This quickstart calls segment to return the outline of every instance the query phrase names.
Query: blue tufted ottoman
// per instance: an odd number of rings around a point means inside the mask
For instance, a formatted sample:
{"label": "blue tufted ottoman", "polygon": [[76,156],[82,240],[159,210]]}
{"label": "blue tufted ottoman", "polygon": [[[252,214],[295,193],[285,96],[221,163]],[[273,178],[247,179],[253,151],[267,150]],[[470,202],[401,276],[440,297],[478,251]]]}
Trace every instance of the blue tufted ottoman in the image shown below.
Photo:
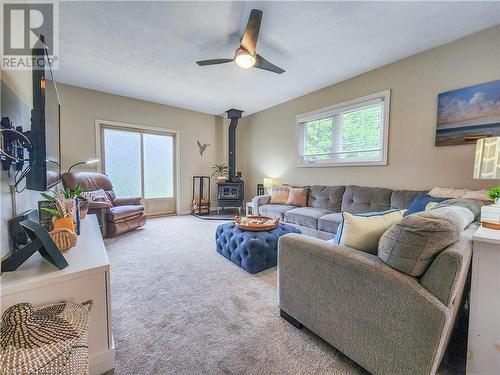
{"label": "blue tufted ottoman", "polygon": [[237,228],[234,222],[218,225],[216,232],[216,250],[222,255],[250,273],[256,273],[277,265],[277,249],[279,237],[288,233],[301,233],[301,231],[290,225],[279,223],[278,227],[273,230],[260,232],[244,231]]}

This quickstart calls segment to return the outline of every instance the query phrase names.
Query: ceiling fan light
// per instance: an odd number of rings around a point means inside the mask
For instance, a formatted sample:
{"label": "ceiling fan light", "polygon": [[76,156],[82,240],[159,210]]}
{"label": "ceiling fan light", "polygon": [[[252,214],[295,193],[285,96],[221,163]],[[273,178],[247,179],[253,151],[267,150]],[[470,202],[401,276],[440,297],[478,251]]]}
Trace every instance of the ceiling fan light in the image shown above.
{"label": "ceiling fan light", "polygon": [[237,64],[239,66],[246,69],[250,68],[254,66],[256,61],[255,57],[245,51],[240,51],[242,52],[237,52],[235,57],[235,61]]}

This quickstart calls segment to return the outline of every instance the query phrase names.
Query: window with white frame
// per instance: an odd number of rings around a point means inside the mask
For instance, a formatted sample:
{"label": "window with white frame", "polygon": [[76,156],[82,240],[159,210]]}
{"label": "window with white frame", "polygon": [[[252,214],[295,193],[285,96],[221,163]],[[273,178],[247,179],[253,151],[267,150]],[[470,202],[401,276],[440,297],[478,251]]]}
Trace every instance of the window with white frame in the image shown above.
{"label": "window with white frame", "polygon": [[384,91],[297,116],[298,132],[298,166],[325,166],[348,165],[387,165],[388,124],[389,116],[390,90]]}

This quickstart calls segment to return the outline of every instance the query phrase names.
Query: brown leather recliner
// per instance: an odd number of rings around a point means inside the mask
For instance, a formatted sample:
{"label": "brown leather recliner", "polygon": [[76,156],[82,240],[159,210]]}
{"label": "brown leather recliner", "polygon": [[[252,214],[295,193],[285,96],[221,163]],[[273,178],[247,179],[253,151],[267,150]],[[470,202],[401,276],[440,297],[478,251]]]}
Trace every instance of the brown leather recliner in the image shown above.
{"label": "brown leather recliner", "polygon": [[95,201],[90,203],[89,214],[96,213],[103,237],[113,237],[118,235],[140,227],[144,225],[146,221],[144,207],[141,203],[141,198],[135,197],[117,197],[114,191],[110,179],[104,174],[93,172],[72,172],[62,174],[62,181],[64,186],[74,191],[79,184],[84,192],[94,191],[103,189],[109,199],[105,201]]}

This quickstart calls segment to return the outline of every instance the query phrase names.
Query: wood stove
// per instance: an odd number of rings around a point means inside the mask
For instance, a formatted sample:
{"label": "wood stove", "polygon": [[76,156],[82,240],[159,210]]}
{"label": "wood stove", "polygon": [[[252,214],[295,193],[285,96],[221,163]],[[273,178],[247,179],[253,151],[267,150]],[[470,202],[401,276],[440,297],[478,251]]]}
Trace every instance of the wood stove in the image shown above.
{"label": "wood stove", "polygon": [[243,207],[244,193],[244,182],[240,179],[241,174],[235,172],[236,165],[236,161],[235,157],[236,153],[236,129],[238,122],[242,115],[243,111],[235,109],[226,110],[227,117],[231,120],[229,130],[228,142],[229,156],[228,160],[229,172],[228,181],[224,182],[218,183],[218,192],[217,196],[218,202],[218,212],[220,212],[226,208],[237,208],[240,215]]}

